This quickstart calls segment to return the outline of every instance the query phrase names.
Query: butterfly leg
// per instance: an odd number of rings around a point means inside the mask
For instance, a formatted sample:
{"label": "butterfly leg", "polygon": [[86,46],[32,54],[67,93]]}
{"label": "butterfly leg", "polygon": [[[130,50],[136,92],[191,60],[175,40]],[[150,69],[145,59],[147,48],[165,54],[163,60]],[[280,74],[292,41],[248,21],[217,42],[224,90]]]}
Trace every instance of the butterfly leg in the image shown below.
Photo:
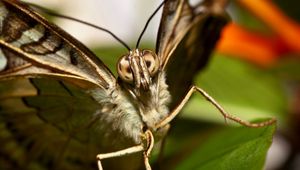
{"label": "butterfly leg", "polygon": [[109,153],[99,154],[97,156],[98,169],[101,170],[103,170],[101,162],[101,160],[109,158],[118,157],[131,154],[133,153],[140,152],[144,150],[144,147],[142,143],[141,145],[139,145],[128,148],[114,152]]}
{"label": "butterfly leg", "polygon": [[198,92],[215,107],[219,110],[219,111],[224,117],[226,122],[226,119],[229,119],[248,127],[253,127],[253,128],[257,127],[261,127],[273,124],[276,120],[275,118],[269,119],[269,120],[258,123],[251,123],[247,121],[241,120],[241,119],[226,112],[223,107],[219,104],[207,93],[202,89],[196,86],[192,86],[189,90],[186,95],[177,107],[170,113],[168,117],[167,117],[156,125],[156,128],[159,128],[165,126],[165,125],[170,123],[174,118],[179,113],[190,98],[194,92]]}
{"label": "butterfly leg", "polygon": [[144,156],[144,162],[146,170],[151,170],[151,167],[149,162],[149,158],[153,148],[154,144],[154,137],[151,131],[149,130],[148,130],[144,133],[144,137],[146,144],[146,148],[143,154]]}
{"label": "butterfly leg", "polygon": [[149,161],[149,157],[153,148],[154,144],[154,138],[152,132],[149,130],[147,130],[143,135],[142,137],[145,142],[145,143],[131,147],[121,150],[113,152],[108,153],[100,154],[97,155],[98,170],[103,170],[102,163],[101,165],[101,160],[109,158],[118,157],[131,154],[134,153],[144,151],[143,155],[144,157],[144,162],[146,169],[147,170],[151,170],[151,167]]}

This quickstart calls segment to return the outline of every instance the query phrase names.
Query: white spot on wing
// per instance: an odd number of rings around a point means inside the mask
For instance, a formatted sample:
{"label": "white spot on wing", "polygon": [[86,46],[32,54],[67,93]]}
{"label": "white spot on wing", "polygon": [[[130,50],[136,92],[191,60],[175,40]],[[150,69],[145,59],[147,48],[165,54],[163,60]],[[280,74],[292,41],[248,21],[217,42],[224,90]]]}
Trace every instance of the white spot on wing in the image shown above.
{"label": "white spot on wing", "polygon": [[3,53],[1,49],[0,50],[0,71],[3,71],[5,68],[7,64],[7,59]]}
{"label": "white spot on wing", "polygon": [[64,45],[63,48],[62,48],[55,53],[52,53],[45,55],[39,57],[43,57],[45,59],[51,59],[51,61],[53,61],[63,64],[69,64],[71,62],[70,59],[70,53],[71,47],[68,45]]}
{"label": "white spot on wing", "polygon": [[14,46],[19,47],[22,45],[30,43],[39,41],[39,39],[43,37],[45,30],[44,26],[43,26],[39,24],[32,28],[23,32],[21,37],[19,39],[12,43]]}
{"label": "white spot on wing", "polygon": [[63,48],[60,49],[60,50],[55,53],[55,55],[56,55],[66,60],[68,64],[69,62],[70,64],[70,55],[71,47],[70,46],[65,44]]}

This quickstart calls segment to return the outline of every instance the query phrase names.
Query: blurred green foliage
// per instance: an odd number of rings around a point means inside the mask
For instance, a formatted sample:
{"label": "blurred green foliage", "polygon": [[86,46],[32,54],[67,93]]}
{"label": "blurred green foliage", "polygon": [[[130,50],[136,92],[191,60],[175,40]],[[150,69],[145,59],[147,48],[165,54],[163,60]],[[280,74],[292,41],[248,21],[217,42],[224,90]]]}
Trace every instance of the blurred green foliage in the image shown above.
{"label": "blurred green foliage", "polygon": [[[231,113],[245,119],[256,119],[262,117],[270,117],[275,116],[283,120],[284,114],[287,110],[287,98],[284,92],[283,87],[278,78],[275,77],[272,73],[235,58],[228,57],[217,54],[211,58],[212,59],[206,70],[196,76],[196,81],[195,83],[206,91],[214,98],[227,110]],[[218,113],[214,107],[213,107],[199,95],[195,95],[184,111],[186,116],[188,117],[213,120],[223,120],[222,116]]]}

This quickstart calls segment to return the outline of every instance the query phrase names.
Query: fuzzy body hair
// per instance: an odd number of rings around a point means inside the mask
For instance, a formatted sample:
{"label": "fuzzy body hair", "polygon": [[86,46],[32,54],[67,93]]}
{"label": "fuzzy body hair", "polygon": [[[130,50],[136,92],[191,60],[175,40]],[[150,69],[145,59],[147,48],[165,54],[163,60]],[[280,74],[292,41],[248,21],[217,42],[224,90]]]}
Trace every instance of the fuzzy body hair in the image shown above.
{"label": "fuzzy body hair", "polygon": [[161,71],[157,76],[155,80],[153,80],[157,83],[152,83],[149,88],[149,95],[145,97],[142,96],[140,99],[145,104],[141,105],[137,104],[138,101],[132,101],[133,99],[128,92],[124,89],[117,85],[117,87],[110,92],[104,91],[99,88],[88,91],[101,106],[101,109],[97,110],[94,116],[99,118],[98,125],[99,130],[104,134],[103,139],[108,141],[101,141],[110,145],[117,145],[114,141],[118,143],[127,143],[130,141],[135,144],[141,144],[141,136],[143,133],[142,127],[146,124],[147,128],[154,129],[155,124],[159,122],[168,115],[169,111],[167,104],[168,105],[171,99],[166,82],[165,73]]}

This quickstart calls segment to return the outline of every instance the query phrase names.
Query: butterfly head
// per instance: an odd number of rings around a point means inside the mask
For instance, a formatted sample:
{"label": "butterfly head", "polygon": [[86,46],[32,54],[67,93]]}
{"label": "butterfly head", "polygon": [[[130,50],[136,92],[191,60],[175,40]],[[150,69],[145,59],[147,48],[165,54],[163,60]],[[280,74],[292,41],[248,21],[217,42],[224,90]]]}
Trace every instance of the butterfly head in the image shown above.
{"label": "butterfly head", "polygon": [[138,89],[148,90],[149,86],[152,82],[152,78],[156,75],[159,69],[160,65],[158,56],[153,52],[149,50],[144,50],[140,51],[137,49],[132,51],[127,55],[122,56],[119,60],[118,63],[117,69],[119,77],[125,82],[133,85]]}

